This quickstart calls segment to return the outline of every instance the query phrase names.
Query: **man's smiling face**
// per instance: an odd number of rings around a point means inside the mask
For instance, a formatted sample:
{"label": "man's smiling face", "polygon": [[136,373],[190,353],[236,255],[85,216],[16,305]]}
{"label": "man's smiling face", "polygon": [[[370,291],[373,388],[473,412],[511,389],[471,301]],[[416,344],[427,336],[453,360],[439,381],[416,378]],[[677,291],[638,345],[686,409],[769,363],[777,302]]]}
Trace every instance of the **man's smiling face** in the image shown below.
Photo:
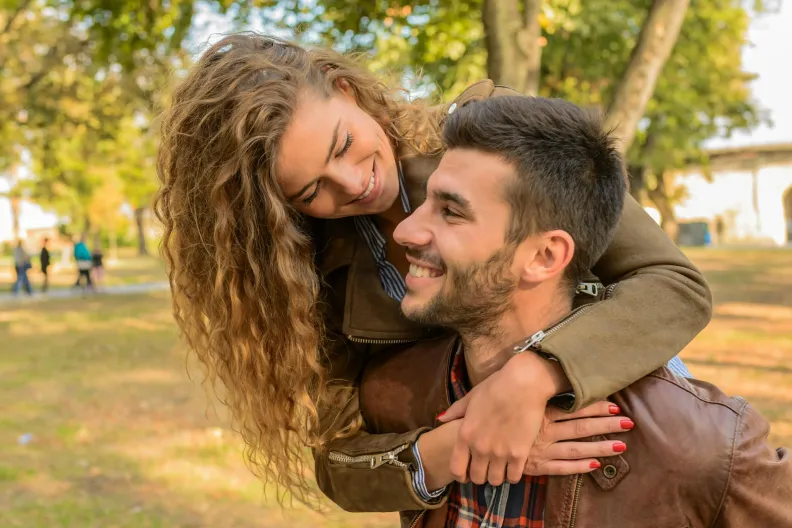
{"label": "man's smiling face", "polygon": [[406,279],[407,292],[402,302],[402,309],[408,318],[428,324],[442,325],[477,333],[486,332],[499,315],[510,307],[512,295],[518,284],[517,274],[512,270],[514,246],[506,244],[506,235],[511,216],[511,207],[505,199],[506,188],[515,178],[515,168],[496,155],[465,149],[455,149],[447,152],[436,170],[428,180],[426,201],[406,220],[399,225],[394,234],[396,241],[405,246],[411,270]]}

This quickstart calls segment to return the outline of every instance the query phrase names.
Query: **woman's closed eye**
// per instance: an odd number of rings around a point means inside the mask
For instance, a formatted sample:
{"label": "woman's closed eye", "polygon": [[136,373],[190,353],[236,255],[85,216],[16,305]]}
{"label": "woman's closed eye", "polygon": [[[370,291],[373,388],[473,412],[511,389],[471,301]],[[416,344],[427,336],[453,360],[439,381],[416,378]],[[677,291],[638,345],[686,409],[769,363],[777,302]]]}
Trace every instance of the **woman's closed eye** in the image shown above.
{"label": "woman's closed eye", "polygon": [[[341,150],[336,154],[336,158],[342,158],[348,151],[354,141],[354,137],[351,133],[347,133],[345,142]],[[319,180],[314,188],[313,192],[308,196],[301,201],[306,205],[310,205],[317,196],[320,190],[322,180]]]}
{"label": "woman's closed eye", "polygon": [[354,140],[353,134],[347,132],[344,145],[340,151],[336,154],[336,158],[342,158],[347,152],[351,146]]}
{"label": "woman's closed eye", "polygon": [[319,192],[321,186],[322,180],[318,180],[316,184],[312,193],[307,197],[302,200],[302,202],[306,205],[310,205],[317,196]]}

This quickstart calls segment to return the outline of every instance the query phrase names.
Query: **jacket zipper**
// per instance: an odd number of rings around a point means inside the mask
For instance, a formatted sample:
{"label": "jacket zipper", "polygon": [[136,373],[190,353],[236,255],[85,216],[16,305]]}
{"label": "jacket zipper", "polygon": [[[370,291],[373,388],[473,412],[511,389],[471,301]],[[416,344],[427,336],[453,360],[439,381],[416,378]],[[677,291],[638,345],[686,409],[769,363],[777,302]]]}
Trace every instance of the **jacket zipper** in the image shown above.
{"label": "jacket zipper", "polygon": [[365,338],[347,335],[347,339],[352,342],[360,344],[403,344],[415,342],[419,341],[419,339],[385,339]]}
{"label": "jacket zipper", "polygon": [[[583,475],[577,475],[576,477],[575,488],[573,497],[569,528],[574,528],[576,524],[576,520],[579,500],[581,490],[583,483]],[[612,284],[607,287],[604,294],[604,299],[608,299],[612,294],[617,284]]]}
{"label": "jacket zipper", "polygon": [[426,510],[423,510],[417,515],[410,525],[409,528],[415,528],[420,520],[422,519],[426,512]]}
{"label": "jacket zipper", "polygon": [[583,481],[582,475],[577,475],[576,478],[575,491],[574,491],[572,507],[570,519],[570,523],[569,528],[574,528],[576,522],[576,518],[580,491],[582,487]]}
{"label": "jacket zipper", "polygon": [[[541,343],[547,336],[552,334],[578,317],[594,305],[588,305],[580,308],[579,310],[546,331],[538,331],[530,337],[521,345],[515,346],[514,351],[516,353],[524,352],[533,347],[540,348]],[[618,284],[611,284],[605,290],[604,299],[608,299],[617,285]]]}
{"label": "jacket zipper", "polygon": [[351,464],[368,463],[371,469],[375,469],[386,464],[392,465],[403,468],[408,468],[409,464],[404,463],[398,459],[397,455],[408,448],[410,444],[405,444],[390,451],[383,453],[378,453],[369,455],[351,456],[338,452],[330,452],[328,456],[330,461],[351,465]]}

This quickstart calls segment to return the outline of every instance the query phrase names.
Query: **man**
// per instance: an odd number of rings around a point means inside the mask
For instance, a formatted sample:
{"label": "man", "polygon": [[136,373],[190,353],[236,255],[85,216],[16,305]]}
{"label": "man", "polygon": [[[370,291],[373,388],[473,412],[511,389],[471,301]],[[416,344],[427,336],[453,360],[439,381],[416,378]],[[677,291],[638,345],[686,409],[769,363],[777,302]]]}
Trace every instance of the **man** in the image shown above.
{"label": "man", "polygon": [[[369,429],[375,433],[396,433],[416,427],[439,425],[432,415],[477,387],[484,379],[502,376],[501,367],[521,354],[541,353],[541,340],[587,308],[571,309],[576,284],[606,247],[620,217],[626,187],[622,161],[599,121],[568,102],[538,98],[504,97],[470,104],[454,113],[443,126],[447,152],[427,183],[427,201],[396,229],[395,239],[405,247],[411,264],[402,310],[411,320],[453,328],[459,335],[378,359],[367,369],[361,384],[361,409]],[[771,448],[766,442],[768,423],[742,399],[730,399],[711,385],[678,377],[665,367],[611,397],[613,403],[636,423],[628,444],[598,462],[598,469],[588,475],[546,478],[526,476],[527,468],[516,466],[500,446],[480,446],[482,450],[501,454],[484,467],[455,454],[457,437],[469,434],[455,419],[464,411],[452,406],[439,426],[421,436],[417,444],[428,490],[448,489],[446,502],[427,512],[401,512],[404,527],[633,527],[792,526],[792,466],[788,450]],[[622,433],[606,436],[614,441],[624,438]],[[620,294],[611,286],[603,296]],[[514,383],[510,378],[500,377],[498,383]]]}
{"label": "man", "polygon": [[44,238],[42,246],[40,253],[40,260],[41,270],[44,277],[44,280],[42,288],[42,292],[46,293],[48,289],[48,269],[50,265],[50,254],[48,248],[49,238]]}

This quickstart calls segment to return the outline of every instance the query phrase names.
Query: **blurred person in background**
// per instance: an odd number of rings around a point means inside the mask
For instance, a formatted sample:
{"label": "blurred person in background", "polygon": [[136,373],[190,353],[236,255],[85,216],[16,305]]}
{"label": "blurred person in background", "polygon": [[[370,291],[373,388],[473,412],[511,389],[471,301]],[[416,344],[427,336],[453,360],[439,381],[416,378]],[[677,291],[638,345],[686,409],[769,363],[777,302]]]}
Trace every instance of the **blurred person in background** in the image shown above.
{"label": "blurred person in background", "polygon": [[92,271],[94,286],[94,290],[99,290],[103,287],[104,272],[103,259],[104,255],[97,237],[96,237],[93,251],[91,256],[92,258]]}
{"label": "blurred person in background", "polygon": [[41,249],[40,254],[40,260],[41,270],[43,275],[44,281],[42,287],[42,292],[45,293],[48,291],[48,287],[49,279],[48,272],[51,261],[50,260],[50,253],[48,248],[49,238],[44,238]]}
{"label": "blurred person in background", "polygon": [[[92,260],[92,256],[85,242],[85,235],[82,235],[79,240],[75,243],[73,255],[78,269],[78,276],[74,288],[81,287],[93,290],[93,285],[91,277]],[[85,286],[82,285],[82,280],[84,277],[86,282]]]}
{"label": "blurred person in background", "polygon": [[29,254],[25,250],[22,241],[19,240],[13,253],[14,259],[14,266],[16,274],[16,279],[12,289],[12,291],[15,295],[19,293],[20,289],[24,289],[28,295],[32,295],[32,288],[27,274],[28,270],[32,267]]}

